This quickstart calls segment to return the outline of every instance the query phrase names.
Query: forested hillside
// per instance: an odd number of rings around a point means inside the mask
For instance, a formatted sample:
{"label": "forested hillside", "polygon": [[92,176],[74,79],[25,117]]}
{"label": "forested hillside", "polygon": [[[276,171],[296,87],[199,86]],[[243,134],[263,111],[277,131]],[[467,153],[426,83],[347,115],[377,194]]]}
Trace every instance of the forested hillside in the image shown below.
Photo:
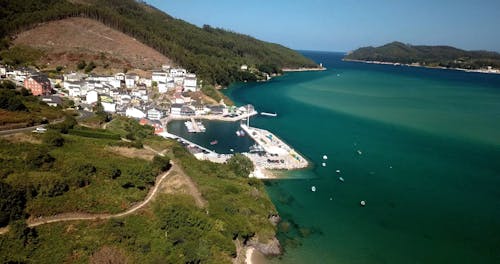
{"label": "forested hillside", "polygon": [[344,59],[368,61],[375,61],[410,64],[415,62],[425,66],[437,66],[451,68],[478,69],[490,66],[494,68],[500,68],[500,54],[495,52],[481,51],[467,51],[448,46],[421,46],[406,44],[399,42],[394,42],[378,47],[366,47],[358,49],[347,55]]}
{"label": "forested hillside", "polygon": [[188,70],[196,73],[204,80],[214,84],[226,85],[233,81],[243,79],[247,73],[239,71],[240,65],[245,64],[259,68],[270,68],[276,71],[284,67],[314,67],[315,63],[294,51],[277,44],[267,43],[248,36],[212,27],[207,25],[201,28],[170,16],[145,3],[132,0],[50,0],[43,1],[30,0],[0,0],[1,5],[0,14],[0,35],[4,36],[16,34],[43,22],[78,16],[92,18],[129,35],[157,50]]}

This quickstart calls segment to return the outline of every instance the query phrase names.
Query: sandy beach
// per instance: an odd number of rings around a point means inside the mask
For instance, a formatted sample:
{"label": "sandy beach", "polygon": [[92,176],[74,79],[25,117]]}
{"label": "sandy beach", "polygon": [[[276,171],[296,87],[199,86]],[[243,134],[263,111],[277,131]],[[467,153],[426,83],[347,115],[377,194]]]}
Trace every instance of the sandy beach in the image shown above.
{"label": "sandy beach", "polygon": [[259,251],[255,250],[256,249],[252,247],[248,247],[245,254],[245,264],[262,264],[266,263],[266,259]]}

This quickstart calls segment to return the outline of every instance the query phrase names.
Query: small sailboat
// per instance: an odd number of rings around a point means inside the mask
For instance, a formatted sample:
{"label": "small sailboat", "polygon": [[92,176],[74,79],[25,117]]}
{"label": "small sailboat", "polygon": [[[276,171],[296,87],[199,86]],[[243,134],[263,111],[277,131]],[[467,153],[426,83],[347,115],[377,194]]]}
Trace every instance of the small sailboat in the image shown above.
{"label": "small sailboat", "polygon": [[342,177],[337,178],[340,180],[338,181],[344,182],[344,178]]}
{"label": "small sailboat", "polygon": [[218,141],[216,140],[214,140],[210,142],[210,145],[214,145],[218,144]]}
{"label": "small sailboat", "polygon": [[314,186],[312,186],[311,189],[312,192],[316,192],[316,187]]}

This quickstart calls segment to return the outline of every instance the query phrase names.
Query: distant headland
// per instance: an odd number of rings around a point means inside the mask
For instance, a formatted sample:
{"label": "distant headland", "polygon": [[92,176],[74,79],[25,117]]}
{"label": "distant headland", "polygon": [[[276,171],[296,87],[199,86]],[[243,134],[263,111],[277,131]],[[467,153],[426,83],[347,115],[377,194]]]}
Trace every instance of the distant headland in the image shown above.
{"label": "distant headland", "polygon": [[463,70],[465,71],[500,74],[500,54],[496,52],[486,51],[468,51],[449,46],[430,46],[406,44],[399,42],[394,42],[378,47],[362,47],[347,54],[344,60],[378,64],[386,64],[411,66]]}

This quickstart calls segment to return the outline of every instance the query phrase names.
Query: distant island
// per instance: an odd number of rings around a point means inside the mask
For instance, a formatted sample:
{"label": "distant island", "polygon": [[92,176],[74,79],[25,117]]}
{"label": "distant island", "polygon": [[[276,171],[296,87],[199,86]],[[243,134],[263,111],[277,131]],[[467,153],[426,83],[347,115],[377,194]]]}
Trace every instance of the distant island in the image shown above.
{"label": "distant island", "polygon": [[449,46],[433,46],[405,44],[400,42],[394,42],[378,47],[362,47],[347,54],[344,60],[349,61],[358,61],[370,63],[416,66],[439,68],[456,69],[479,72],[492,73],[500,73],[500,54],[496,52],[486,51],[468,51]]}

